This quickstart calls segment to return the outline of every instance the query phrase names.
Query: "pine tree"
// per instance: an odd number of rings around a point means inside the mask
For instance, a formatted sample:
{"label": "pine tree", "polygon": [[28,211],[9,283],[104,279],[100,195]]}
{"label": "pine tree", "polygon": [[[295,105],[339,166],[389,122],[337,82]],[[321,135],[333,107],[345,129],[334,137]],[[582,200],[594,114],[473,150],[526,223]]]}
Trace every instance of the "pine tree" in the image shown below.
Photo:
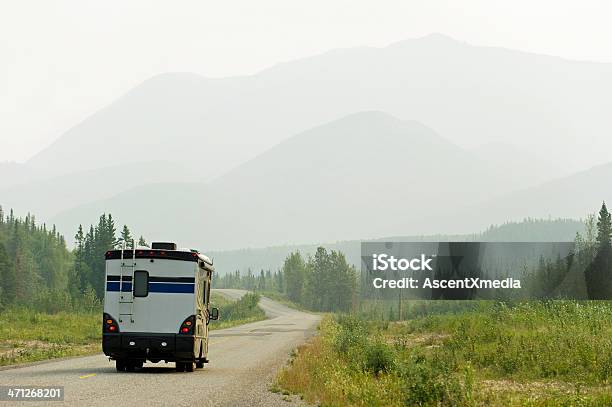
{"label": "pine tree", "polygon": [[604,201],[599,212],[599,215],[597,223],[597,238],[596,238],[599,248],[603,248],[606,249],[610,247],[612,236],[612,220],[611,215],[608,211]]}
{"label": "pine tree", "polygon": [[4,244],[0,241],[0,304],[5,305],[13,303],[15,296],[15,290],[16,278],[13,267],[10,260]]}
{"label": "pine tree", "polygon": [[597,232],[596,243],[597,241],[596,253],[593,260],[587,267],[585,271],[585,278],[587,289],[589,299],[612,299],[612,248],[611,244],[612,236],[612,223],[611,216],[604,202],[599,213],[597,224]]}
{"label": "pine tree", "polygon": [[117,247],[121,248],[125,244],[126,249],[127,248],[133,248],[133,239],[131,235],[130,231],[127,225],[124,225],[120,234],[120,236],[117,242]]}
{"label": "pine tree", "polygon": [[116,234],[116,230],[115,226],[114,221],[111,214],[108,214],[108,217],[106,221],[106,236],[108,240],[108,244],[110,245],[105,251],[111,248],[116,247],[117,243]]}
{"label": "pine tree", "polygon": [[85,255],[85,237],[81,223],[75,236],[75,261],[74,268],[76,277],[79,283],[78,286],[80,292],[83,292],[87,286],[88,283],[87,278],[88,277],[85,273],[86,258]]}
{"label": "pine tree", "polygon": [[141,235],[138,242],[138,246],[149,247],[149,246],[143,236]]}
{"label": "pine tree", "polygon": [[304,288],[305,278],[305,264],[303,259],[297,250],[295,253],[291,253],[285,260],[283,267],[283,272],[285,279],[286,293],[288,298],[292,301],[298,303],[302,303],[302,296]]}
{"label": "pine tree", "polygon": [[102,214],[99,219],[99,223],[95,229],[94,242],[94,256],[91,269],[92,273],[91,280],[91,285],[96,292],[98,298],[102,298],[104,293],[105,263],[105,252],[116,247],[117,242],[116,235],[116,230],[113,219],[111,214]]}

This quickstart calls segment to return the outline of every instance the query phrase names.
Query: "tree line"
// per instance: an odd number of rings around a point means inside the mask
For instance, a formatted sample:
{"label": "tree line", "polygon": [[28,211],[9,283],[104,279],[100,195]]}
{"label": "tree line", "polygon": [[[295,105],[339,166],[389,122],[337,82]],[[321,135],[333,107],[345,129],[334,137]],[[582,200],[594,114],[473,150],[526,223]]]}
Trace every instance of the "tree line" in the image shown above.
{"label": "tree line", "polygon": [[74,292],[75,288],[72,277],[72,267],[73,257],[66,247],[66,243],[63,237],[59,234],[54,225],[49,231],[45,224],[37,225],[34,216],[29,214],[24,218],[15,217],[12,209],[6,217],[0,206],[0,305],[8,305],[18,303],[23,304],[34,303],[39,301],[53,293],[57,294],[56,302],[62,303],[70,300],[70,292]]}
{"label": "tree line", "polygon": [[[578,253],[582,256],[579,260],[583,262],[585,266],[585,279],[587,294],[589,299],[612,299],[612,222],[611,215],[604,201],[599,212],[596,227],[597,232],[594,242],[592,239],[593,232],[587,234],[586,239],[578,234],[576,240],[579,247]],[[593,218],[589,221],[593,223]]]}
{"label": "tree line", "polygon": [[103,299],[105,283],[105,252],[113,248],[119,248],[123,247],[130,248],[135,243],[140,246],[148,246],[144,238],[141,235],[137,243],[133,239],[131,232],[127,225],[124,225],[119,236],[117,236],[115,223],[111,214],[102,214],[99,218],[97,226],[90,225],[86,233],[80,224],[75,236],[74,263],[75,275],[80,291],[84,292],[91,289],[95,292],[97,298]]}
{"label": "tree line", "polygon": [[[81,224],[75,236],[75,246],[73,250],[68,249],[64,237],[57,231],[55,225],[48,229],[46,225],[37,223],[34,215],[28,214],[23,218],[15,216],[12,209],[6,215],[0,205],[0,307],[19,305],[34,307],[42,311],[54,312],[62,310],[82,309],[93,310],[98,308],[104,295],[105,252],[110,249],[122,247],[124,243],[130,248],[133,241],[129,228],[125,225],[117,236],[114,220],[110,214],[101,215],[96,226],[90,225],[85,233]],[[142,235],[137,244],[148,246]]]}
{"label": "tree line", "polygon": [[273,291],[284,295],[293,302],[313,311],[321,311],[348,312],[352,310],[356,302],[357,290],[357,273],[354,266],[347,263],[345,256],[340,252],[319,247],[314,255],[304,258],[299,251],[293,252],[287,256],[281,269],[273,273],[269,270],[261,270],[257,276],[249,269],[246,275],[241,275],[240,271],[226,274],[216,279],[215,284],[216,288],[237,288],[258,291]]}
{"label": "tree line", "polygon": [[[583,233],[576,233],[573,252],[565,259],[558,258],[554,261],[545,261],[541,259],[537,270],[532,275],[533,288],[542,294],[537,297],[544,298],[567,297],[572,298],[596,300],[607,300],[612,299],[612,217],[604,201],[597,216],[590,214],[585,221],[585,229]],[[560,287],[557,291],[549,289],[556,286]]]}
{"label": "tree line", "polygon": [[[124,247],[131,248],[134,241],[131,230],[125,224],[118,234],[112,214],[101,214],[97,223],[85,228],[79,224],[75,237],[75,246],[73,250],[68,249],[64,238],[53,225],[50,229],[44,224],[37,224],[34,215],[28,214],[23,218],[15,216],[12,209],[6,215],[0,205],[0,306],[28,305],[51,311],[74,308],[96,308],[104,295],[105,252],[110,249]],[[349,311],[355,308],[359,282],[355,268],[347,262],[343,253],[319,247],[313,255],[303,256],[298,250],[287,255],[281,269],[275,271],[267,270],[253,273],[250,269],[244,276],[238,271],[215,278],[214,285],[219,288],[239,288],[256,291],[272,291],[283,295],[292,301],[314,311]],[[546,280],[534,283],[536,288],[550,287],[549,281],[567,276],[572,264],[583,270],[565,290],[585,291],[584,299],[612,299],[612,218],[604,201],[597,217],[591,215],[587,217],[585,231],[575,235],[575,250],[570,259],[548,263],[540,262],[537,275]],[[136,245],[148,246],[141,235]],[[546,293],[554,297],[559,293]]]}

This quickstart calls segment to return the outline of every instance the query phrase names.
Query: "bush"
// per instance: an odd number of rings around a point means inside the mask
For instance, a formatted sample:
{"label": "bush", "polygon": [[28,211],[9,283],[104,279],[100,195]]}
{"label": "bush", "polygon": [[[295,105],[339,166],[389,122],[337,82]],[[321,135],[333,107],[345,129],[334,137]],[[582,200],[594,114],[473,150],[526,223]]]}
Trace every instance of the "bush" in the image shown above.
{"label": "bush", "polygon": [[46,313],[53,314],[63,311],[69,312],[72,311],[72,299],[67,291],[41,289],[36,295],[33,304],[35,309]]}
{"label": "bush", "polygon": [[394,369],[396,365],[396,355],[389,345],[383,342],[380,339],[373,342],[367,342],[364,351],[363,370],[377,374],[384,372],[385,373]]}
{"label": "bush", "polygon": [[258,294],[252,293],[247,293],[238,300],[230,303],[224,306],[222,310],[222,316],[224,320],[236,320],[245,319],[253,316],[254,312],[258,310],[258,304],[260,297]]}
{"label": "bush", "polygon": [[456,375],[447,368],[445,364],[435,361],[431,361],[420,355],[414,355],[411,359],[402,365],[399,370],[403,381],[403,398],[406,405],[453,405],[463,404],[471,398],[472,386],[472,374],[471,369],[466,369],[466,377],[463,384]]}
{"label": "bush", "polygon": [[353,353],[354,348],[365,346],[367,337],[367,326],[365,322],[359,319],[349,315],[340,315],[337,319],[337,328],[338,330],[335,336],[335,347],[338,352],[344,355],[348,355],[349,353]]}

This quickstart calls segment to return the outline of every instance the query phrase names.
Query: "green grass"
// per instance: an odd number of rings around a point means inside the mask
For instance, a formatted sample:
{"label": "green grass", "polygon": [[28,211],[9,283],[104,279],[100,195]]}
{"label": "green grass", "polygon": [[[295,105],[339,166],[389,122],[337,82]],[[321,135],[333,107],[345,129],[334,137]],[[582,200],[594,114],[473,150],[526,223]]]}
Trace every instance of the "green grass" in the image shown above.
{"label": "green grass", "polygon": [[218,293],[211,293],[211,307],[215,307],[219,308],[220,316],[219,320],[210,322],[209,329],[214,330],[223,329],[252,322],[263,320],[266,318],[265,314],[262,309],[258,306],[259,298],[259,294],[247,293],[237,301],[231,300],[224,296]]}
{"label": "green grass", "polygon": [[310,311],[305,307],[295,303],[288,299],[285,295],[280,293],[277,291],[257,291],[257,293],[272,300],[282,304],[290,308],[301,311],[309,312],[313,313]]}
{"label": "green grass", "polygon": [[442,306],[439,314],[422,315],[405,322],[368,321],[350,317],[326,317],[321,326],[321,334],[305,346],[299,348],[290,366],[279,375],[278,386],[302,395],[307,401],[324,405],[452,405],[603,406],[612,405],[612,303],[594,302],[551,301],[516,304],[512,306],[492,302],[475,304],[461,310],[454,305]]}
{"label": "green grass", "polygon": [[48,359],[60,357],[81,355],[95,353],[100,351],[100,329],[101,324],[100,313],[93,313],[79,314],[62,312],[54,314],[39,313],[25,308],[6,309],[0,315],[0,366]]}

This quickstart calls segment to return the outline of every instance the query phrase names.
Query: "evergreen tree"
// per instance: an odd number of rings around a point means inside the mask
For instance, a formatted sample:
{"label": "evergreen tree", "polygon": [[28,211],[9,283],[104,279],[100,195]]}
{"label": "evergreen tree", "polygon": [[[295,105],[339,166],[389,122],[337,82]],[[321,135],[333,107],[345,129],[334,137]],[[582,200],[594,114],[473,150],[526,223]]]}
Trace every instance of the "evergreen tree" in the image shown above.
{"label": "evergreen tree", "polygon": [[302,294],[304,289],[305,277],[306,273],[304,261],[299,252],[296,251],[295,253],[291,253],[285,260],[283,267],[283,272],[285,279],[285,286],[287,297],[292,301],[298,303],[302,303]]}
{"label": "evergreen tree", "polygon": [[88,269],[86,261],[86,254],[85,249],[86,239],[84,234],[82,225],[79,225],[78,230],[75,236],[75,260],[74,269],[76,277],[78,281],[78,286],[79,292],[84,292],[89,283],[88,279],[89,279],[88,273],[86,273],[86,268]]}
{"label": "evergreen tree", "polygon": [[13,268],[4,244],[0,241],[0,305],[7,305],[13,303],[15,299],[15,289],[16,279]]}
{"label": "evergreen tree", "polygon": [[604,201],[599,212],[599,215],[597,223],[597,236],[596,240],[600,249],[606,249],[610,248],[611,241],[612,237],[612,222],[611,215],[608,211]]}
{"label": "evergreen tree", "polygon": [[611,243],[612,237],[612,223],[611,216],[604,202],[599,213],[597,224],[596,253],[593,260],[588,266],[585,271],[585,280],[589,299],[612,299],[612,247]]}
{"label": "evergreen tree", "polygon": [[104,293],[105,253],[116,246],[117,242],[115,225],[111,215],[102,214],[99,219],[97,227],[90,227],[90,232],[86,237],[86,248],[90,273],[89,285],[91,285],[95,291],[98,298],[102,298]]}
{"label": "evergreen tree", "polygon": [[120,236],[117,242],[117,247],[119,248],[123,247],[124,243],[126,248],[133,248],[133,239],[131,235],[130,231],[127,225],[124,225],[121,232]]}
{"label": "evergreen tree", "polygon": [[138,246],[149,247],[149,246],[143,236],[141,235],[138,242]]}

